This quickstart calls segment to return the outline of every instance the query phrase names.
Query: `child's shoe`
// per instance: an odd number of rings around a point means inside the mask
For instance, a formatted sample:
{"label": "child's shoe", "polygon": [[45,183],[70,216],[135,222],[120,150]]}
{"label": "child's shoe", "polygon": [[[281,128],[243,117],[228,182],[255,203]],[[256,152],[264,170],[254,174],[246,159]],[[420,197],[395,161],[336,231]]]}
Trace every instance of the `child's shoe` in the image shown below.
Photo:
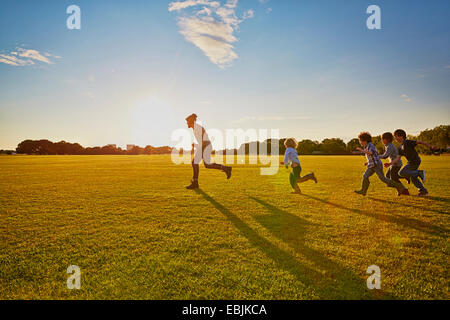
{"label": "child's shoe", "polygon": [[428,196],[428,191],[426,190],[421,190],[418,195],[419,196],[421,197]]}
{"label": "child's shoe", "polygon": [[293,192],[290,193],[293,194],[302,194],[302,193],[299,187],[297,186],[299,185],[296,185]]}
{"label": "child's shoe", "polygon": [[363,191],[361,190],[357,190],[353,192],[355,192],[356,193],[364,196],[367,194]]}
{"label": "child's shoe", "polygon": [[409,191],[407,191],[409,190],[405,188],[403,191],[398,193],[398,196],[405,195],[410,195]]}

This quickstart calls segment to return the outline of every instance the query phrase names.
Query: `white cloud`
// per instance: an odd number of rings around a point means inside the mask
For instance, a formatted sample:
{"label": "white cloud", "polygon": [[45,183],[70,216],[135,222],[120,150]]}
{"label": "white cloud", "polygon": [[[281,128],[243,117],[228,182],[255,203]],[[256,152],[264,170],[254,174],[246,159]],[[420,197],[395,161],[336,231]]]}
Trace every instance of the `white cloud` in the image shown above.
{"label": "white cloud", "polygon": [[40,53],[36,50],[19,48],[18,56],[35,60],[49,64],[53,63],[46,57]]}
{"label": "white cloud", "polygon": [[198,0],[174,1],[169,4],[168,11],[180,11],[190,8],[191,10],[183,16],[178,18],[178,25],[180,28],[180,33],[184,36],[186,40],[192,43],[196,46],[208,57],[210,61],[222,68],[224,68],[232,63],[239,56],[235,53],[233,43],[239,41],[234,34],[241,22],[254,16],[254,11],[250,9],[245,12],[241,19],[236,16],[236,9],[238,0],[227,0],[223,5],[218,1]]}
{"label": "white cloud", "polygon": [[188,0],[184,1],[179,1],[173,2],[169,4],[169,11],[177,11],[188,8],[189,7],[201,5],[205,5],[213,7],[218,7],[220,6],[220,2],[216,1],[202,0]]}
{"label": "white cloud", "polygon": [[205,15],[205,14],[209,16],[213,13],[212,10],[207,7],[203,7],[204,8],[197,12],[197,15]]}
{"label": "white cloud", "polygon": [[235,8],[237,6],[238,0],[229,0],[225,3],[225,7],[231,8]]}
{"label": "white cloud", "polygon": [[408,95],[404,94],[402,94],[401,97],[405,102],[411,102],[412,100]]}
{"label": "white cloud", "polygon": [[47,52],[41,54],[39,51],[31,49],[25,49],[20,47],[15,49],[17,50],[6,54],[0,54],[0,63],[5,63],[14,66],[21,66],[34,65],[36,61],[48,64],[54,64],[50,59],[51,57],[56,58],[61,58],[61,57],[53,55]]}
{"label": "white cloud", "polygon": [[8,54],[0,54],[0,62],[11,65],[16,66],[23,66],[31,64],[34,64],[34,62],[30,60],[30,61],[17,58],[17,56],[13,54],[14,55]]}
{"label": "white cloud", "polygon": [[61,56],[53,55],[47,52],[46,52],[43,54],[47,57],[51,57],[59,59],[61,58]]}
{"label": "white cloud", "polygon": [[254,11],[252,9],[248,9],[250,10],[246,10],[248,11],[244,13],[243,18],[245,19],[249,19],[254,17]]}

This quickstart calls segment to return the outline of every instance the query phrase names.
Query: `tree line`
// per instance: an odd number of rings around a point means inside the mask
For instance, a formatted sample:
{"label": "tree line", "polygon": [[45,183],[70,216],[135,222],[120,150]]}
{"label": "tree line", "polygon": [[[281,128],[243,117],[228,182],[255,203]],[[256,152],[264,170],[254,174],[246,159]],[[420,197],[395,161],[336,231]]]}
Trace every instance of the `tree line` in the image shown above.
{"label": "tree line", "polygon": [[[163,154],[170,154],[174,148],[168,146],[156,147],[149,145],[143,148],[136,145],[128,151],[114,145],[108,145],[101,147],[84,147],[77,143],[71,143],[63,141],[54,143],[48,140],[25,140],[20,142],[15,151],[19,154],[54,155],[140,155]],[[302,140],[298,143],[297,152],[303,155],[312,155],[316,154],[333,155],[345,155],[350,154],[360,145],[357,138],[352,139],[346,143],[341,138],[327,138],[320,142],[307,139]],[[440,148],[443,152],[447,152],[450,145],[450,125],[442,125],[431,129],[426,129],[416,136],[408,136],[409,139],[420,140],[430,143]],[[267,150],[267,153],[271,153],[272,139],[261,142],[251,142],[242,144],[239,149],[223,150],[217,152],[232,154],[259,154],[260,150]],[[384,152],[384,147],[379,135],[373,137],[373,143],[377,148],[380,153]],[[285,150],[284,143],[285,139],[279,139],[273,143],[279,147],[279,154],[284,154]],[[432,151],[422,146],[417,146],[418,151],[425,154],[431,154]],[[399,146],[394,140],[394,145]],[[178,152],[182,152],[181,148]]]}
{"label": "tree line", "polygon": [[[320,142],[307,139],[299,141],[297,148],[298,154],[307,155],[347,155],[352,153],[360,144],[358,139],[354,138],[346,143],[341,138],[326,138]],[[440,149],[440,153],[445,152],[449,152],[450,140],[450,125],[442,125],[431,129],[427,129],[421,132],[418,136],[409,135],[408,139],[424,141],[432,144],[436,146]],[[242,154],[259,154],[259,150],[267,150],[267,154],[271,152],[271,144],[272,140],[270,139],[263,142],[251,142],[243,144],[239,149],[229,150],[221,150],[223,154],[227,153]],[[384,153],[384,146],[380,135],[372,136],[372,142],[377,148],[379,153]],[[286,149],[284,145],[285,139],[279,139],[278,144],[279,154],[284,154]],[[417,147],[418,152],[425,154],[430,154],[433,152],[422,145]],[[394,140],[393,143],[397,148],[400,145]]]}
{"label": "tree line", "polygon": [[138,155],[143,154],[147,155],[154,154],[169,154],[172,152],[172,148],[167,146],[159,147],[154,147],[150,145],[143,148],[138,146],[134,146],[129,151],[113,145],[108,145],[101,147],[84,147],[77,143],[73,143],[62,141],[55,143],[45,139],[43,140],[25,140],[19,143],[18,147],[16,149],[16,153],[21,154],[50,155]]}

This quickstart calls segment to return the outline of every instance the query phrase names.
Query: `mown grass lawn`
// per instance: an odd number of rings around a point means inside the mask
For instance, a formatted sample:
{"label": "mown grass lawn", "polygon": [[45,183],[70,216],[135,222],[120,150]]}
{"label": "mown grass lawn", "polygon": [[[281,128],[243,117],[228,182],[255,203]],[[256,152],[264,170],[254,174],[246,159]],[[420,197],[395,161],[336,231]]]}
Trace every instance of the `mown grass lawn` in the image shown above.
{"label": "mown grass lawn", "polygon": [[[361,197],[352,192],[360,186],[360,178],[364,170],[363,157],[343,156],[301,156],[303,174],[313,170],[319,179],[319,184],[308,182],[301,185],[304,195],[292,195],[288,181],[289,170],[281,168],[275,176],[261,176],[257,165],[234,165],[232,180],[227,181],[221,172],[200,168],[200,190],[196,192],[184,189],[191,177],[191,167],[187,165],[173,165],[169,156],[1,156],[0,161],[0,298],[5,299],[387,299],[449,299],[449,267],[450,157],[423,157],[422,167],[427,171],[428,198],[410,197],[397,197],[395,190],[386,187],[373,176],[367,197]],[[381,268],[381,290],[368,290],[366,286],[366,268],[375,264]],[[77,265],[82,269],[81,290],[69,290],[66,286],[68,265]],[[410,192],[416,196],[417,191],[410,185]]]}

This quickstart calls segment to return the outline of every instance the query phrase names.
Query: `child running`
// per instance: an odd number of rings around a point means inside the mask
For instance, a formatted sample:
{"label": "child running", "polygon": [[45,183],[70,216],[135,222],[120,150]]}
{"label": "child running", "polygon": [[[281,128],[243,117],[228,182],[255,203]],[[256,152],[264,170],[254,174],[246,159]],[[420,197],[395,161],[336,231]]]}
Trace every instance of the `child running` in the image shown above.
{"label": "child running", "polygon": [[[385,151],[384,154],[380,155],[380,159],[385,159],[389,158],[390,163],[385,163],[385,167],[389,168],[386,173],[386,178],[390,179],[396,182],[400,183],[400,177],[398,173],[402,166],[401,160],[394,165],[389,165],[398,157],[398,149],[394,146],[392,142],[394,138],[393,134],[390,132],[384,132],[381,137],[383,143],[385,147]],[[409,191],[405,188],[404,195],[409,195]]]}
{"label": "child running", "polygon": [[[401,143],[399,150],[399,154],[392,162],[387,164],[392,166],[397,165],[401,160],[401,156],[405,156],[407,160],[407,164],[401,169],[400,168],[399,174],[401,177],[410,178],[413,184],[418,188],[419,192],[419,196],[428,196],[428,190],[423,186],[423,182],[425,182],[425,172],[422,170],[418,170],[421,163],[421,159],[415,149],[416,145],[420,144],[424,145],[428,147],[432,150],[436,150],[436,147],[426,142],[410,140],[407,139],[405,130],[398,129],[394,132],[394,136],[397,142]],[[422,181],[420,183],[419,176]]]}
{"label": "child running", "polygon": [[367,163],[365,164],[367,168],[363,176],[362,185],[361,189],[354,192],[365,196],[370,184],[369,177],[376,173],[379,179],[383,182],[388,186],[397,189],[399,195],[406,194],[407,189],[400,183],[391,180],[385,177],[383,171],[383,166],[379,156],[376,148],[372,142],[372,136],[367,132],[363,132],[358,135],[360,143],[365,149],[359,148],[356,149],[366,155]]}
{"label": "child running", "polygon": [[308,180],[314,180],[315,183],[318,183],[314,173],[310,173],[304,176],[305,177],[300,177],[301,171],[301,167],[300,163],[296,149],[298,144],[294,138],[287,138],[284,143],[286,150],[284,160],[284,165],[288,168],[291,163],[292,171],[289,178],[291,186],[294,190],[291,194],[302,194],[298,184],[304,182]]}

